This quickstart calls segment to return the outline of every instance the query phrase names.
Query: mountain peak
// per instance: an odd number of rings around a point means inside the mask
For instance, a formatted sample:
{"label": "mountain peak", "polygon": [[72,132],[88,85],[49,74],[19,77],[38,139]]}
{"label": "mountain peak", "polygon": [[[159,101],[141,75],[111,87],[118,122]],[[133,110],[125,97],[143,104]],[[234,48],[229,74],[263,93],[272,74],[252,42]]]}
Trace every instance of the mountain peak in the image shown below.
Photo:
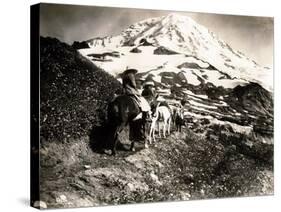
{"label": "mountain peak", "polygon": [[177,13],[171,13],[166,16],[164,16],[164,19],[170,20],[172,22],[191,22],[195,23],[195,21],[191,18],[187,16],[181,15]]}
{"label": "mountain peak", "polygon": [[[270,80],[269,80],[272,73],[267,69],[266,70],[239,51],[237,51],[228,44],[222,40],[214,33],[204,26],[198,23],[189,17],[178,13],[170,13],[165,16],[149,18],[133,24],[116,36],[112,37],[96,38],[88,42],[90,47],[96,51],[100,51],[103,49],[110,49],[114,51],[119,48],[122,52],[122,48],[135,47],[143,45],[143,41],[156,48],[162,47],[182,55],[188,55],[197,58],[210,64],[217,69],[225,73],[231,77],[260,83],[268,89],[271,90],[272,84]],[[258,70],[254,74],[252,70]],[[145,52],[149,51],[148,47]]]}
{"label": "mountain peak", "polygon": [[184,16],[177,13],[171,13],[166,16],[165,17],[172,19],[182,19],[187,17],[188,16]]}

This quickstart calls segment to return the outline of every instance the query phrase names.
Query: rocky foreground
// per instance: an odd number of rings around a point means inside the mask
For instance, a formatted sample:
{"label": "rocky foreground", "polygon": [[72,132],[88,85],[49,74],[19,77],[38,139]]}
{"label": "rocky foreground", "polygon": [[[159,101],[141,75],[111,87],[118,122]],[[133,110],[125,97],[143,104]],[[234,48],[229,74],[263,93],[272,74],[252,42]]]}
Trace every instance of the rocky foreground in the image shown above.
{"label": "rocky foreground", "polygon": [[[45,202],[48,208],[59,207],[77,207],[132,203],[198,199],[228,197],[264,195],[273,195],[273,166],[272,162],[273,152],[273,145],[266,144],[259,140],[253,140],[255,135],[245,135],[234,133],[229,129],[221,127],[219,133],[195,133],[186,128],[182,133],[174,132],[166,139],[158,139],[156,144],[152,145],[146,150],[144,144],[138,143],[136,152],[128,152],[129,144],[126,138],[126,131],[122,136],[120,148],[116,157],[94,152],[90,147],[88,137],[81,140],[74,140],[63,145],[54,142],[42,144],[41,152],[41,201]],[[213,131],[220,126],[213,126]]]}

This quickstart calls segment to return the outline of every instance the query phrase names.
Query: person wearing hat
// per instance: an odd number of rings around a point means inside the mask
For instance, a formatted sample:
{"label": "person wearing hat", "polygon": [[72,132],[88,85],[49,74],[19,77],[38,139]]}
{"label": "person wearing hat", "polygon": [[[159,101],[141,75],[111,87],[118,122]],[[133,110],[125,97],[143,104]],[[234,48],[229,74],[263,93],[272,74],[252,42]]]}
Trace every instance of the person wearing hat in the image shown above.
{"label": "person wearing hat", "polygon": [[[141,118],[143,121],[144,124],[148,116],[148,113],[151,109],[149,104],[145,98],[141,96],[137,89],[136,79],[135,76],[138,71],[135,69],[126,69],[121,75],[123,87],[125,95],[131,96],[133,100],[135,100],[136,103],[139,108],[140,108],[141,112]],[[143,138],[141,139],[145,139],[145,125],[142,125],[139,130],[140,136]],[[132,132],[130,127],[130,132],[131,136],[135,135],[137,132]]]}
{"label": "person wearing hat", "polygon": [[154,89],[154,83],[152,81],[148,81],[143,84],[143,88],[144,88],[142,92],[142,96],[149,102],[153,101],[155,97],[155,93],[153,87]]}
{"label": "person wearing hat", "polygon": [[124,92],[125,94],[133,97],[136,101],[136,102],[141,109],[142,111],[146,112],[150,110],[150,107],[147,101],[141,95],[137,89],[136,79],[135,76],[138,71],[135,69],[126,69],[121,75]]}
{"label": "person wearing hat", "polygon": [[130,95],[136,96],[140,96],[140,95],[137,89],[137,85],[136,83],[135,76],[138,71],[135,69],[127,69],[121,74],[122,82],[125,94]]}

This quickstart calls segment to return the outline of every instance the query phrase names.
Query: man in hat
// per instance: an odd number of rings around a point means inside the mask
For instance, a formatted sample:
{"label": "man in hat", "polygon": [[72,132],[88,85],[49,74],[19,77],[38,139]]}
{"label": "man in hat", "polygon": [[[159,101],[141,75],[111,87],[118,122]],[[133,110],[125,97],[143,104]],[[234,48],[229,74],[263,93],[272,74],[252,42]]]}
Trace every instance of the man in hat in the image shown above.
{"label": "man in hat", "polygon": [[[142,119],[143,123],[145,123],[146,119],[147,119],[148,113],[150,110],[151,109],[149,104],[145,98],[141,96],[137,89],[136,81],[135,76],[137,72],[137,70],[135,69],[126,69],[121,75],[123,87],[125,95],[131,96],[133,100],[135,100],[136,103],[139,108],[140,108],[141,112],[138,116],[133,119],[137,120]],[[143,124],[140,128],[140,133],[142,138],[145,139],[145,124]],[[133,136],[137,133],[132,131],[132,132],[129,133]],[[130,129],[130,131],[132,130],[134,129]],[[130,138],[133,139],[135,138]],[[140,118],[139,116],[140,114]]]}
{"label": "man in hat", "polygon": [[126,69],[121,75],[123,87],[125,94],[133,97],[137,104],[141,109],[142,111],[146,112],[150,110],[150,107],[148,103],[140,94],[137,89],[137,86],[135,76],[138,71],[135,69]]}
{"label": "man in hat", "polygon": [[136,97],[140,96],[139,91],[138,93],[135,77],[136,72],[137,74],[137,70],[135,69],[127,69],[121,74],[122,82],[125,93],[125,94],[130,95],[136,96]]}
{"label": "man in hat", "polygon": [[149,102],[152,102],[153,101],[155,97],[155,93],[153,87],[154,89],[154,82],[150,81],[148,81],[143,84],[143,88],[144,88],[142,92],[142,96]]}

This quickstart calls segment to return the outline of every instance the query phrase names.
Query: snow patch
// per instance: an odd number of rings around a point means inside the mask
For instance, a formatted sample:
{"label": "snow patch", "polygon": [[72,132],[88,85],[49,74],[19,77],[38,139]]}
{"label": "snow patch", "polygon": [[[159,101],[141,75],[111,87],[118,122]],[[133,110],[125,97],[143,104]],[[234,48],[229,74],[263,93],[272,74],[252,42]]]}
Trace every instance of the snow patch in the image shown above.
{"label": "snow patch", "polygon": [[193,105],[197,107],[201,107],[209,109],[218,109],[218,107],[216,106],[214,106],[203,104],[193,100],[189,100],[189,102],[192,106]]}

